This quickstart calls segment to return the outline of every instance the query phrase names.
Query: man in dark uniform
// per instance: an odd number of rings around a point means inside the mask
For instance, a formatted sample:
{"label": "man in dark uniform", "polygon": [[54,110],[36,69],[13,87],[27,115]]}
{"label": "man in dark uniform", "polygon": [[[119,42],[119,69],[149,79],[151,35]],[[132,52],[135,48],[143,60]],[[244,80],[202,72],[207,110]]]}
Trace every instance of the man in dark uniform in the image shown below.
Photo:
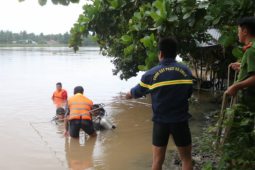
{"label": "man in dark uniform", "polygon": [[188,112],[189,107],[188,100],[191,96],[192,92],[192,75],[190,70],[187,66],[177,63],[175,59],[177,54],[177,41],[171,38],[164,38],[159,41],[159,59],[160,63],[155,67],[146,72],[142,77],[140,83],[125,95],[127,99],[138,98],[144,96],[151,92],[153,114],[152,121],[154,122],[153,127],[153,161],[152,170],[161,170],[165,157],[169,136],[171,134],[178,149],[182,162],[182,170],[192,170],[193,168],[191,158],[191,137],[188,120],[191,116]]}
{"label": "man in dark uniform", "polygon": [[255,112],[255,18],[253,17],[247,17],[240,19],[238,22],[239,27],[238,30],[238,34],[240,42],[242,42],[246,44],[243,49],[244,50],[244,54],[241,63],[232,63],[231,66],[234,70],[240,71],[238,77],[237,81],[233,85],[228,88],[227,93],[228,95],[235,96],[238,92],[238,102],[245,105],[245,106],[249,107],[249,111],[254,112]]}

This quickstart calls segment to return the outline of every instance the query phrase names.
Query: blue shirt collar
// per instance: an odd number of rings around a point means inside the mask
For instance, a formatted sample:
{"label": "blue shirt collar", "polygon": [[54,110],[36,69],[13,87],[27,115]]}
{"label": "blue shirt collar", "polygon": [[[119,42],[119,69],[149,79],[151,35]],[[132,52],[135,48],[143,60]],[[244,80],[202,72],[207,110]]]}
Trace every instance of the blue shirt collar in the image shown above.
{"label": "blue shirt collar", "polygon": [[163,65],[172,63],[176,63],[176,60],[172,58],[167,58],[163,59],[161,62],[160,61],[158,65]]}

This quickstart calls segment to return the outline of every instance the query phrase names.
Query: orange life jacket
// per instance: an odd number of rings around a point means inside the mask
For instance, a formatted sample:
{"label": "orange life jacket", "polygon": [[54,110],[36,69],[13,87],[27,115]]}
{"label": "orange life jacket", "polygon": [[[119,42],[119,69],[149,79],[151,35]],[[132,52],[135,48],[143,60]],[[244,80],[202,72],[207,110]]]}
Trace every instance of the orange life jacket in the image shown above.
{"label": "orange life jacket", "polygon": [[57,100],[63,100],[62,95],[65,91],[66,93],[66,90],[62,89],[60,91],[56,90],[54,93],[54,98],[52,99]]}
{"label": "orange life jacket", "polygon": [[68,99],[68,107],[70,111],[70,115],[68,116],[69,120],[76,119],[86,119],[91,120],[91,114],[87,111],[90,111],[92,108],[93,102],[89,99],[82,95],[82,94],[79,93],[73,96]]}
{"label": "orange life jacket", "polygon": [[72,159],[70,160],[70,164],[69,168],[72,170],[76,170],[87,169],[91,168],[91,162],[90,162],[86,160],[76,160]]}
{"label": "orange life jacket", "polygon": [[62,101],[64,100],[54,100],[54,105],[55,103],[56,108],[62,107],[65,108],[65,104],[67,103]]}

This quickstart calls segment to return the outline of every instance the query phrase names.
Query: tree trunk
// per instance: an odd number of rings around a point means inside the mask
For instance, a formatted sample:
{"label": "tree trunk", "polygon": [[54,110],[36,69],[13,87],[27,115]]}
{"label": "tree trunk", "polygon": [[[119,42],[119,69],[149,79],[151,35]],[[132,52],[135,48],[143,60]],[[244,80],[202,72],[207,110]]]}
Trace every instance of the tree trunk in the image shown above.
{"label": "tree trunk", "polygon": [[193,58],[193,66],[196,74],[197,80],[197,84],[199,92],[200,90],[201,83],[200,80],[198,76],[197,68],[197,64],[195,60]]}

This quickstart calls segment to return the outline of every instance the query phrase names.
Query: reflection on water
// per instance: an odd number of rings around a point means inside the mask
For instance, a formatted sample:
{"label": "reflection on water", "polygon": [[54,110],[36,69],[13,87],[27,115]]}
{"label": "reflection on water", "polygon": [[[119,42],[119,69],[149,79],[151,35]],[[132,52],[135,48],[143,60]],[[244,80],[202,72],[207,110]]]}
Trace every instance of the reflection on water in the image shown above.
{"label": "reflection on water", "polygon": [[56,108],[57,108],[61,107],[65,109],[66,104],[66,100],[52,100]]}
{"label": "reflection on water", "polygon": [[[79,139],[70,139],[69,141],[67,137],[65,140],[65,145],[66,159],[68,163],[68,167],[73,170],[84,169],[88,169],[92,167],[93,167],[92,160],[92,156],[94,148],[95,143],[95,139],[88,140],[87,143],[90,143],[88,148],[88,146],[85,146],[87,147],[80,145]],[[84,139],[84,136],[79,137],[83,139]]]}
{"label": "reflection on water", "polygon": [[[127,81],[122,81],[117,77],[112,75],[113,66],[110,62],[109,58],[99,55],[98,48],[82,48],[76,55],[69,48],[55,48],[51,47],[43,48],[25,48],[27,47],[9,48],[5,47],[0,49],[0,92],[1,96],[0,100],[1,104],[0,122],[0,147],[1,151],[0,158],[0,169],[21,169],[32,170],[37,169],[41,170],[50,169],[58,170],[69,169],[107,169],[111,170],[126,169],[142,170],[146,169],[150,169],[152,161],[152,152],[151,148],[152,134],[152,124],[151,120],[152,114],[150,97],[133,100],[125,100],[125,92],[138,83],[142,74],[140,72],[138,76]],[[56,108],[51,99],[52,94],[55,90],[55,86],[57,82],[61,82],[69,97],[73,95],[73,88],[78,85],[82,85],[85,88],[84,95],[89,98],[95,103],[110,103],[117,100],[120,101],[105,107],[108,114],[107,118],[118,127],[114,130],[107,130],[98,132],[98,138],[91,138],[80,131],[80,140],[63,137],[64,126],[58,126],[54,123],[37,123],[33,124],[38,133],[30,126],[29,122],[41,122],[50,121],[56,112]],[[214,110],[220,106],[209,103],[209,98],[215,94],[202,92],[198,93],[195,91],[193,96],[197,99],[198,103],[191,107],[190,112],[193,116],[190,120],[191,131],[197,136],[201,133],[201,126],[205,122],[202,118],[205,111]],[[176,149],[171,139],[167,149]]]}

